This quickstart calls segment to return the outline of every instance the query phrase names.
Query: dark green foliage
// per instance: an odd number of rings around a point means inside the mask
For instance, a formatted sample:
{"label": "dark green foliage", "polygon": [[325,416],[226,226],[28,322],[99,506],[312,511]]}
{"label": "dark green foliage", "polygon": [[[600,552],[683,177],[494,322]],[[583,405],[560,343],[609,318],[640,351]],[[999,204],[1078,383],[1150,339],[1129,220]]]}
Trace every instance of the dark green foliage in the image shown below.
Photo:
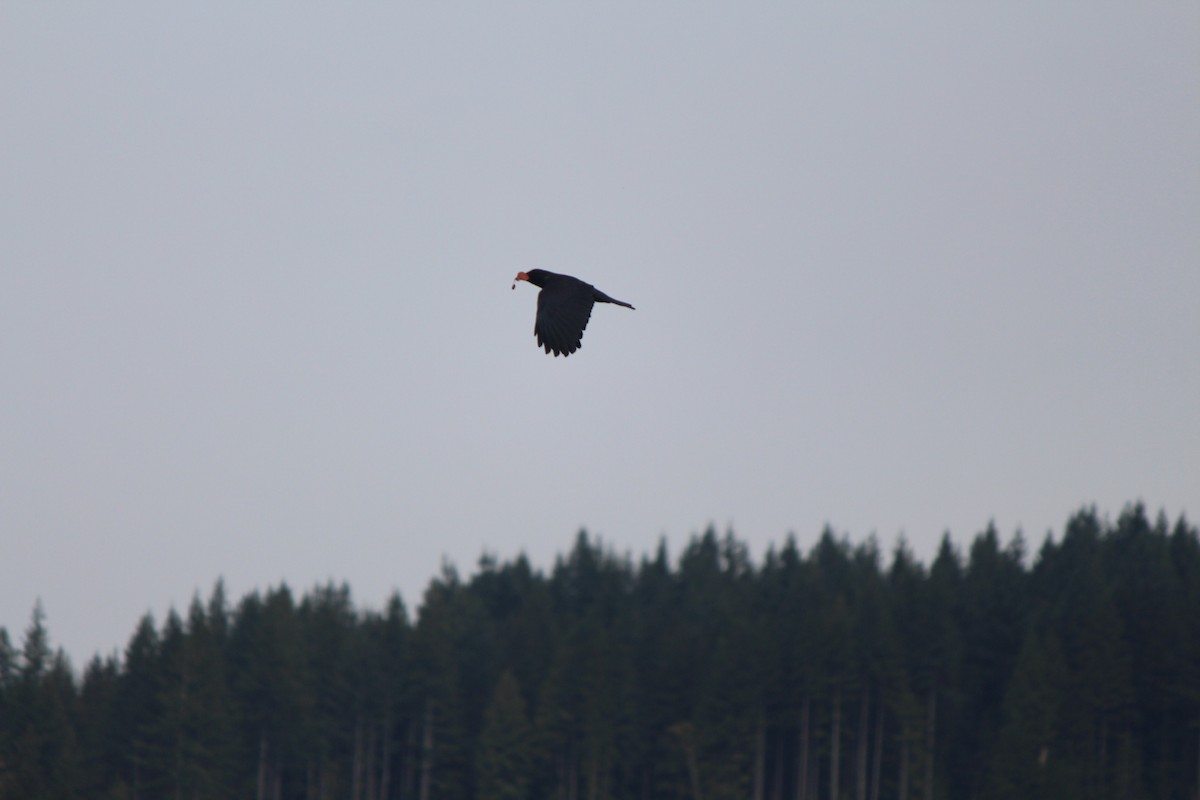
{"label": "dark green foliage", "polygon": [[1070,789],[1080,789],[1075,761],[1066,750],[1070,746],[1064,736],[1070,688],[1067,670],[1057,637],[1034,630],[1029,632],[1018,656],[1013,674],[1006,690],[1001,726],[991,753],[990,770],[983,797],[998,800],[1020,797],[1030,800],[1052,800],[1065,797]]}
{"label": "dark green foliage", "polygon": [[77,691],[72,673],[63,653],[51,651],[40,603],[35,608],[19,654],[12,652],[5,634],[0,640],[6,650],[4,660],[16,660],[7,668],[3,690],[3,739],[0,743],[0,785],[9,797],[68,798],[81,780],[80,751],[74,721],[77,702]]}
{"label": "dark green foliage", "polygon": [[512,670],[505,670],[501,676],[484,716],[484,725],[480,736],[477,772],[479,786],[477,795],[480,800],[524,800],[528,795],[533,762],[531,727],[527,718],[525,702]]}
{"label": "dark green foliage", "polygon": [[1200,791],[1200,537],[1183,519],[1172,526],[1132,505],[1113,524],[1085,509],[1070,519],[1060,540],[1047,539],[1030,564],[1020,535],[1005,543],[990,525],[960,554],[947,537],[927,567],[900,542],[885,565],[873,539],[856,546],[827,528],[806,554],[791,537],[756,564],[732,533],[703,532],[672,562],[665,545],[636,565],[583,533],[547,575],[520,558],[505,564],[486,554],[468,582],[449,567],[428,586],[414,622],[397,595],[382,612],[356,610],[348,586],[318,586],[297,600],[286,586],[248,595],[231,608],[219,583],[206,603],[195,598],[184,616],[140,620],[122,657],[94,658],[78,677],[51,644],[39,606],[18,644],[0,627],[0,798],[217,798],[393,800],[684,798],[767,800],[1001,798],[1194,798]]}

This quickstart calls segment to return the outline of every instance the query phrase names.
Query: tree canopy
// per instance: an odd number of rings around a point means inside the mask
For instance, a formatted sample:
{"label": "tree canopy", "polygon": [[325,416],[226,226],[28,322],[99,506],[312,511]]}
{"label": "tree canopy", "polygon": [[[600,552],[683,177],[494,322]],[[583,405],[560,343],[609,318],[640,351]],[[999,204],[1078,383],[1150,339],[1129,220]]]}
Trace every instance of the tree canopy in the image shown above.
{"label": "tree canopy", "polygon": [[1006,543],[990,525],[960,552],[947,535],[930,565],[921,564],[902,541],[886,556],[873,539],[856,545],[827,528],[806,554],[791,536],[755,563],[733,533],[702,532],[672,561],[665,545],[636,562],[582,532],[548,572],[536,571],[522,555],[505,563],[486,553],[469,581],[449,567],[429,584],[414,619],[398,595],[380,611],[355,608],[348,585],[318,586],[297,598],[285,584],[229,603],[221,583],[181,614],[138,620],[123,655],[94,659],[77,673],[53,646],[39,605],[21,636],[0,627],[0,798],[211,798],[401,800],[666,798],[782,800],[985,798],[1192,798],[1200,795],[1200,534],[1184,520],[1151,519],[1135,504],[1111,522],[1084,508],[1030,557],[1019,532]]}

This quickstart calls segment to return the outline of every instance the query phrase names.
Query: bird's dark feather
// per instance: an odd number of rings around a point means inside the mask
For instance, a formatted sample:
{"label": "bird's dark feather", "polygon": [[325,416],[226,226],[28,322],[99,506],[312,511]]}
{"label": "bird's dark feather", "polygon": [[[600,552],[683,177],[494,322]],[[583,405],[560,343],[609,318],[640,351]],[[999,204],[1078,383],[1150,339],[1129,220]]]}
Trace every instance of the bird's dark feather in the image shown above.
{"label": "bird's dark feather", "polygon": [[529,282],[540,287],[534,331],[538,344],[549,354],[568,356],[582,346],[582,338],[595,302],[613,303],[633,309],[632,305],[612,298],[585,282],[574,277],[535,269],[527,273]]}
{"label": "bird's dark feather", "polygon": [[593,301],[589,287],[580,281],[575,285],[564,283],[543,288],[538,297],[538,307],[535,325],[535,333],[538,343],[549,353],[567,356],[581,347],[583,333],[590,318]]}

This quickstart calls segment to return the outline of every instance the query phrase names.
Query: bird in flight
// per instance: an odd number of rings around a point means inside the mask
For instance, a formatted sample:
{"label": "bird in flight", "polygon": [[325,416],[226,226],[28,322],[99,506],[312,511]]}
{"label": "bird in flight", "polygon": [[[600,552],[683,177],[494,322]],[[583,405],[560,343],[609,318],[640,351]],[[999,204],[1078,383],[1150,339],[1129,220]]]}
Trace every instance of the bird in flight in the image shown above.
{"label": "bird in flight", "polygon": [[534,331],[539,346],[543,347],[546,353],[567,357],[582,346],[582,336],[589,320],[592,308],[595,302],[616,304],[630,309],[634,308],[631,304],[612,298],[580,279],[539,269],[533,269],[526,272],[518,272],[511,288],[515,289],[516,281],[526,281],[540,288]]}

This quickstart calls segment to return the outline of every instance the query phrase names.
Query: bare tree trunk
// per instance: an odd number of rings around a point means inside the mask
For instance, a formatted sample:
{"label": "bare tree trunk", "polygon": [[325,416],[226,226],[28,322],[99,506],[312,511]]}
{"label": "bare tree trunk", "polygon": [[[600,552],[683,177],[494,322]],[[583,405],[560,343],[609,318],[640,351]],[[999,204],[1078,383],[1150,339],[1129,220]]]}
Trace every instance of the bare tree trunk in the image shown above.
{"label": "bare tree trunk", "polygon": [[783,740],[783,736],[778,736],[777,741],[774,773],[772,779],[771,800],[783,800],[784,778],[784,760],[785,756]]}
{"label": "bare tree trunk", "polygon": [[[586,796],[587,800],[598,800],[600,788],[601,764],[601,758],[600,754],[596,752],[592,752],[586,760]],[[599,748],[593,747],[593,751]]]}
{"label": "bare tree trunk", "polygon": [[1200,715],[1197,718],[1197,763],[1196,786],[1195,796],[1196,800],[1200,800]]}
{"label": "bare tree trunk", "polygon": [[875,729],[873,761],[870,796],[870,800],[879,800],[881,779],[884,725],[884,714],[885,708],[880,697],[880,706],[876,714],[876,725]]}
{"label": "bare tree trunk", "polygon": [[[1131,731],[1127,729],[1119,738],[1119,751],[1117,765],[1116,788],[1115,797],[1125,800],[1134,796],[1132,788],[1134,778],[1133,759],[1134,746]],[[1200,800],[1200,792],[1196,793],[1194,800]]]}
{"label": "bare tree trunk", "polygon": [[351,800],[362,800],[364,757],[364,734],[362,717],[358,716],[355,723],[353,748],[351,768]]}
{"label": "bare tree trunk", "polygon": [[379,796],[378,800],[389,800],[391,784],[391,761],[392,757],[391,750],[392,735],[391,708],[389,702],[385,712],[382,732],[383,736],[381,757],[382,759],[380,779]]}
{"label": "bare tree trunk", "polygon": [[753,774],[753,800],[764,800],[766,760],[766,740],[765,717],[760,711],[757,726],[755,748],[755,754]]}
{"label": "bare tree trunk", "polygon": [[811,702],[807,693],[802,702],[800,725],[800,750],[797,767],[797,800],[807,800],[808,786],[808,775],[810,740],[810,710]]}
{"label": "bare tree trunk", "polygon": [[406,735],[401,766],[401,793],[402,799],[411,797],[417,789],[416,783],[417,779],[418,723],[416,719],[410,719],[406,729]]}
{"label": "bare tree trunk", "polygon": [[1196,779],[1196,784],[1194,794],[1195,800],[1200,800],[1200,716],[1197,717],[1197,744]]}
{"label": "bare tree trunk", "polygon": [[931,687],[929,693],[926,734],[926,752],[924,796],[925,800],[932,800],[933,796],[935,739],[936,721],[936,689]]}
{"label": "bare tree trunk", "polygon": [[1109,779],[1108,753],[1107,743],[1108,739],[1107,720],[1102,718],[1100,723],[1098,748],[1099,752],[1098,758],[1096,796],[1105,796]]}
{"label": "bare tree trunk", "polygon": [[366,800],[379,800],[378,789],[379,784],[378,777],[378,770],[376,765],[378,753],[378,735],[379,731],[377,725],[371,724],[368,729],[365,770],[366,774]]}
{"label": "bare tree trunk", "polygon": [[578,800],[579,768],[579,758],[578,745],[573,742],[570,748],[569,766],[568,773],[568,800]]}
{"label": "bare tree trunk", "polygon": [[[1158,759],[1159,777],[1159,786],[1168,786],[1168,767],[1171,760],[1167,758]],[[1162,734],[1161,743],[1161,753],[1170,753],[1169,746],[1168,727],[1164,722],[1160,722],[1160,726]]]}
{"label": "bare tree trunk", "polygon": [[689,778],[693,800],[702,800],[698,761],[694,738],[694,730],[691,723],[684,722],[672,725],[672,731],[679,739],[683,749],[688,770]]}
{"label": "bare tree trunk", "polygon": [[907,800],[908,796],[909,781],[908,776],[909,749],[908,732],[906,727],[902,726],[901,737],[901,745],[900,760],[898,782],[898,800]]}
{"label": "bare tree trunk", "polygon": [[861,700],[858,731],[856,775],[856,794],[857,800],[867,800],[867,776],[868,754],[869,724],[869,689],[864,689]]}
{"label": "bare tree trunk", "polygon": [[257,800],[267,800],[267,783],[268,777],[267,770],[268,742],[265,730],[261,732],[260,743],[260,751],[258,765],[256,787],[256,796]]}
{"label": "bare tree trunk", "polygon": [[425,721],[422,742],[422,752],[419,796],[419,800],[430,800],[431,781],[433,764],[433,728],[434,720],[432,699],[427,699],[425,706]]}
{"label": "bare tree trunk", "polygon": [[839,774],[841,710],[841,687],[835,690],[833,705],[832,720],[830,764],[830,800],[839,800]]}

